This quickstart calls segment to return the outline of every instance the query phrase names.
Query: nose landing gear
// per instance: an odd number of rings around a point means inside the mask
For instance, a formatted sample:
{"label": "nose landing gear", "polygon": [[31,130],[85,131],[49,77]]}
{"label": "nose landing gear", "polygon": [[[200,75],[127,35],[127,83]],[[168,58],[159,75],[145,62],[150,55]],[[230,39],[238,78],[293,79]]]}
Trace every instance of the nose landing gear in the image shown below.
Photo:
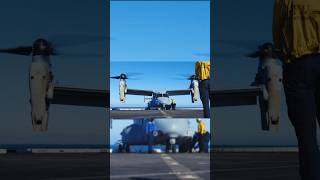
{"label": "nose landing gear", "polygon": [[169,152],[176,153],[176,139],[172,138],[168,140],[166,144],[166,153],[171,153]]}

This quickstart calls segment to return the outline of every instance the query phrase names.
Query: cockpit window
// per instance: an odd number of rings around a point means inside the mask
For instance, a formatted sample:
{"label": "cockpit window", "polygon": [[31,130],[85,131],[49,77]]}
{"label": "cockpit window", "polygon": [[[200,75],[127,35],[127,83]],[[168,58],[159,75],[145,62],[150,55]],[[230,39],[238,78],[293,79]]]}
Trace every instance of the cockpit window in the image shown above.
{"label": "cockpit window", "polygon": [[163,97],[169,97],[168,94],[158,94],[157,93],[156,98]]}

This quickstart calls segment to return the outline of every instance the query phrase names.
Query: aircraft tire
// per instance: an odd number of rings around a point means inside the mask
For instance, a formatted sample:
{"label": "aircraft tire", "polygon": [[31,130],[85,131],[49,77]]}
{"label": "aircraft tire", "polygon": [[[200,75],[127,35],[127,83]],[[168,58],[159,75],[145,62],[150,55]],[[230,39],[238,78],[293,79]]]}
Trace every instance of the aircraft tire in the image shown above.
{"label": "aircraft tire", "polygon": [[124,148],[126,153],[130,153],[130,145],[126,144],[125,143]]}
{"label": "aircraft tire", "polygon": [[192,153],[192,147],[193,149],[192,144],[192,138],[189,138],[187,141],[187,152]]}
{"label": "aircraft tire", "polygon": [[183,143],[179,145],[179,153],[185,153],[185,143]]}
{"label": "aircraft tire", "polygon": [[123,147],[120,143],[118,147],[118,152],[121,153],[123,152]]}
{"label": "aircraft tire", "polygon": [[172,153],[176,153],[176,144],[170,144],[170,140],[168,140],[166,144],[166,150],[165,151],[166,153],[170,153],[170,150]]}
{"label": "aircraft tire", "polygon": [[176,153],[176,148],[175,144],[173,144],[171,145],[172,153]]}
{"label": "aircraft tire", "polygon": [[180,145],[179,146],[179,152],[184,153],[192,152],[192,138],[188,138]]}
{"label": "aircraft tire", "polygon": [[180,145],[179,146],[179,152],[182,153],[187,153],[188,151],[187,142],[185,142]]}
{"label": "aircraft tire", "polygon": [[170,153],[170,151],[173,153],[177,152],[176,151],[174,147],[175,147],[175,144],[170,144],[170,143],[169,139],[166,144],[166,153]]}
{"label": "aircraft tire", "polygon": [[165,152],[168,153],[170,152],[170,145],[169,141],[167,141],[165,149]]}
{"label": "aircraft tire", "polygon": [[171,152],[169,150],[169,146],[167,144],[166,147],[165,153],[169,154],[167,153]]}

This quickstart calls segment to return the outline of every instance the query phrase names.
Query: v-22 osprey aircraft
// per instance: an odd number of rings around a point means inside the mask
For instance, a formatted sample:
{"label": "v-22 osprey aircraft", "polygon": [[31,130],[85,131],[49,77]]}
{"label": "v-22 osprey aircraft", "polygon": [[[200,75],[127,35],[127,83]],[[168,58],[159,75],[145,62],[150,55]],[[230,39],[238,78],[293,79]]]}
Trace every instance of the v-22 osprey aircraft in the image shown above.
{"label": "v-22 osprey aircraft", "polygon": [[43,38],[39,38],[33,42],[33,46],[21,46],[13,48],[4,49],[0,49],[0,53],[6,53],[27,56],[32,56],[32,61],[30,65],[29,72],[30,106],[31,104],[31,115],[33,130],[36,131],[47,131],[48,127],[49,110],[50,104],[55,104],[72,105],[83,106],[108,107],[108,94],[107,90],[100,90],[76,88],[64,87],[55,87],[53,81],[54,77],[51,68],[51,56],[59,55],[54,47],[53,43]]}
{"label": "v-22 osprey aircraft", "polygon": [[120,101],[121,103],[125,103],[126,99],[126,95],[137,95],[151,97],[150,100],[147,105],[146,110],[167,110],[171,109],[172,101],[170,98],[171,96],[190,95],[191,95],[191,99],[192,103],[198,101],[199,93],[199,84],[194,74],[187,79],[190,80],[190,84],[189,89],[175,90],[171,90],[163,92],[157,92],[148,90],[132,89],[128,89],[126,80],[129,79],[127,74],[123,73],[118,76],[113,76],[109,78],[120,80],[119,81],[119,95]]}

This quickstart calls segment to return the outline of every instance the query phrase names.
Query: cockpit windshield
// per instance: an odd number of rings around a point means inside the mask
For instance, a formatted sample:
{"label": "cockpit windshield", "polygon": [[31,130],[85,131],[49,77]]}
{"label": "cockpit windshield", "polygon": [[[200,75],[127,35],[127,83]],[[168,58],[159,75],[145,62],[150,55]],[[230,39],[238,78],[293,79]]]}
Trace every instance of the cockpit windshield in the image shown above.
{"label": "cockpit windshield", "polygon": [[156,98],[162,97],[166,97],[169,98],[168,94],[156,94]]}

